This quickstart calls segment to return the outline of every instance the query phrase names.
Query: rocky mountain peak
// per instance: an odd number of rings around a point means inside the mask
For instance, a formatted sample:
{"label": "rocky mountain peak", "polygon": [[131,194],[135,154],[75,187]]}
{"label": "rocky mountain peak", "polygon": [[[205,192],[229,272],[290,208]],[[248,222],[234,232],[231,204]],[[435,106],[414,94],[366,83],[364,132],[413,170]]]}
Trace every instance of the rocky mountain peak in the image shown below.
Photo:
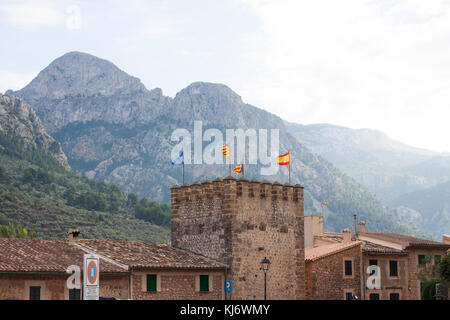
{"label": "rocky mountain peak", "polygon": [[26,148],[35,148],[47,151],[65,168],[69,168],[67,158],[61,148],[60,144],[50,136],[46,132],[39,119],[32,108],[21,99],[13,96],[4,95],[0,94],[0,132],[9,137],[18,138],[24,141]]}
{"label": "rocky mountain peak", "polygon": [[30,99],[37,100],[42,97],[53,99],[62,99],[67,96],[72,95],[79,95],[83,96],[100,95],[107,96],[119,93],[128,93],[145,90],[145,86],[141,83],[139,79],[129,75],[110,62],[82,52],[69,52],[53,61],[50,65],[40,72],[36,78],[24,88],[19,91]]}

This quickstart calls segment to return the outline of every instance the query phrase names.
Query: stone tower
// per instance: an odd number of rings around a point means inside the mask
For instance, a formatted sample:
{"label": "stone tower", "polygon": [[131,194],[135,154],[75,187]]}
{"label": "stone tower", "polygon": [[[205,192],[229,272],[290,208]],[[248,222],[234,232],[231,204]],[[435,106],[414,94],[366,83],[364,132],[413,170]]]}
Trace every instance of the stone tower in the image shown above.
{"label": "stone tower", "polygon": [[191,251],[226,263],[229,268],[227,278],[232,281],[232,299],[264,299],[264,275],[260,268],[260,261],[266,256],[271,262],[270,268],[267,274],[267,299],[304,299],[305,284],[304,275],[304,215],[303,186],[282,185],[278,183],[251,181],[229,177],[223,180],[219,178],[213,181],[198,182],[191,185],[177,186],[171,188],[172,218],[172,226],[171,241],[173,246]]}

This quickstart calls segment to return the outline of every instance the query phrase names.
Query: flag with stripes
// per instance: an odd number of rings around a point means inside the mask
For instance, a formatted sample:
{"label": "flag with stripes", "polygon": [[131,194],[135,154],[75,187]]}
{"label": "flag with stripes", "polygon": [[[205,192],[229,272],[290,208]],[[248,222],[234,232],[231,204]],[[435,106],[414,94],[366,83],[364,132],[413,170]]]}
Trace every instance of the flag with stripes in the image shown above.
{"label": "flag with stripes", "polygon": [[236,177],[241,171],[242,173],[243,167],[243,165],[240,163],[234,167],[234,170],[236,174]]}
{"label": "flag with stripes", "polygon": [[222,153],[224,157],[226,157],[230,155],[230,149],[227,145],[223,145],[222,148]]}
{"label": "flag with stripes", "polygon": [[278,164],[281,165],[289,165],[290,161],[290,159],[289,152],[286,153],[286,154],[278,156],[277,159]]}

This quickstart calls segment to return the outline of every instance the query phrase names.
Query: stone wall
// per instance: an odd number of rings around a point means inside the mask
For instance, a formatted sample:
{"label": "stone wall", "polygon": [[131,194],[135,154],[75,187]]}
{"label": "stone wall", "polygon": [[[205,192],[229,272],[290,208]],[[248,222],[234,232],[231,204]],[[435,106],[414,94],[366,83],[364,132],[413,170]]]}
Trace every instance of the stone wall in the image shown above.
{"label": "stone wall", "polygon": [[417,300],[421,299],[420,285],[419,272],[424,268],[421,266],[419,266],[418,259],[418,255],[426,255],[424,256],[432,255],[433,257],[431,264],[434,264],[434,256],[437,255],[444,257],[446,253],[446,249],[433,249],[425,247],[411,247],[406,249],[408,252],[408,283],[409,293],[406,299]]}
{"label": "stone wall", "polygon": [[[15,274],[0,274],[0,299],[6,299],[10,298],[22,300],[29,300],[29,294],[30,286],[37,286],[41,287],[41,300],[68,300],[69,296],[69,292],[67,288],[66,282],[69,275],[59,274],[36,274],[17,273]],[[113,276],[107,275],[100,275],[100,296],[114,297],[120,299],[128,299],[128,275]]]}
{"label": "stone wall", "polygon": [[189,186],[175,187],[171,188],[172,200],[172,245],[211,257],[229,265],[229,277],[233,284],[232,299],[264,299],[264,275],[260,268],[260,261],[266,256],[271,262],[270,268],[267,274],[267,299],[303,299],[305,286],[304,281],[304,234],[303,187],[244,180],[228,177],[223,180],[217,179],[212,182],[197,183]]}
{"label": "stone wall", "polygon": [[[370,264],[370,260],[377,260],[378,265],[380,268],[381,289],[367,289],[366,279],[370,276],[366,273],[363,274],[363,283],[364,287],[363,298],[369,300],[371,293],[378,293],[380,296],[380,300],[390,300],[390,293],[398,293],[401,300],[407,299],[409,298],[408,281],[408,255],[383,254],[367,254],[369,255],[364,255],[363,270],[368,268]],[[398,277],[390,277],[390,261],[397,261]]]}
{"label": "stone wall", "polygon": [[[318,259],[313,261],[306,261],[306,283],[308,287],[306,289],[307,294],[306,299],[319,300],[341,300],[345,299],[345,293],[350,292],[361,300],[361,250],[360,246],[355,246],[347,249]],[[344,275],[344,260],[353,260],[352,266],[353,274],[351,277]]]}
{"label": "stone wall", "polygon": [[[146,270],[148,271],[133,272],[132,279],[133,294],[133,299],[138,300],[224,300],[224,290],[223,286],[224,278],[224,271],[200,270],[191,271],[187,270],[180,271],[174,270]],[[146,292],[146,274],[157,274],[157,292]],[[210,281],[209,288],[210,292],[200,292],[199,287],[199,275],[209,275]]]}

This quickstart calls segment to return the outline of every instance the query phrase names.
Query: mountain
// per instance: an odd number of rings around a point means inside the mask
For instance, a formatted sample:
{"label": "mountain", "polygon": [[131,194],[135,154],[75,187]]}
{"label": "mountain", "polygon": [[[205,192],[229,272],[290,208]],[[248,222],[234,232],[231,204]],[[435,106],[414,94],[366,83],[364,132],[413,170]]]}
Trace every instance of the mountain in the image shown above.
{"label": "mountain", "polygon": [[450,231],[450,222],[448,216],[448,201],[450,193],[446,187],[450,178],[450,155],[412,147],[391,139],[385,134],[377,130],[363,129],[358,130],[327,124],[304,125],[286,122],[286,127],[299,141],[334,164],[341,170],[369,189],[395,209],[395,214],[399,220],[406,224],[416,227],[437,240],[444,233]]}
{"label": "mountain", "polygon": [[389,138],[386,134],[376,130],[362,129],[357,130],[328,124],[322,124],[304,125],[292,123],[285,123],[288,129],[300,142],[332,163],[387,202],[403,194],[427,188],[440,183],[450,180],[450,156],[409,146]]}
{"label": "mountain", "polygon": [[[393,205],[398,206],[398,210],[405,209],[407,207],[411,208],[405,215],[416,225],[421,225],[424,230],[432,231],[440,235],[449,233],[450,229],[450,181],[433,186],[424,190],[417,191],[402,195],[397,198],[392,200]],[[415,211],[410,212],[412,208]]]}
{"label": "mountain", "polygon": [[68,229],[81,228],[83,236],[98,238],[165,241],[169,240],[170,208],[166,205],[160,205],[144,198],[140,199],[134,194],[126,195],[116,186],[82,177],[70,170],[60,144],[49,135],[32,109],[22,99],[0,94],[0,225],[16,225],[23,224],[27,230],[35,230],[37,238],[52,239],[66,239]]}
{"label": "mountain", "polygon": [[[392,211],[364,187],[299,142],[288,130],[283,120],[276,116],[242,101],[241,97],[225,85],[211,83],[197,82],[178,92],[174,98],[163,96],[161,89],[147,90],[137,79],[128,75],[109,62],[84,53],[71,52],[55,60],[28,85],[19,91],[9,93],[21,97],[35,109],[43,124],[61,144],[72,168],[90,178],[118,185],[122,190],[164,202],[170,202],[169,188],[180,181],[181,168],[171,164],[170,153],[175,144],[170,138],[175,129],[185,129],[192,134],[194,121],[203,121],[203,130],[214,127],[224,134],[226,129],[279,129],[280,152],[291,151],[292,183],[301,183],[305,188],[305,213],[309,214],[322,212],[320,201],[328,200],[330,206],[323,211],[330,231],[337,231],[353,225],[353,214],[358,214],[360,219],[368,221],[374,231],[388,231],[406,233],[419,232],[400,223]],[[226,165],[186,165],[186,182],[223,177],[229,173]],[[262,176],[258,173],[262,165],[246,165],[246,178],[266,179],[272,181],[287,182],[287,168],[283,168],[274,176]]]}
{"label": "mountain", "polygon": [[18,138],[24,143],[23,148],[30,150],[39,150],[47,152],[57,160],[60,165],[69,170],[69,168],[66,156],[63,152],[59,143],[46,133],[45,129],[41,124],[33,109],[22,100],[15,97],[4,96],[0,94],[0,131],[3,135]]}

